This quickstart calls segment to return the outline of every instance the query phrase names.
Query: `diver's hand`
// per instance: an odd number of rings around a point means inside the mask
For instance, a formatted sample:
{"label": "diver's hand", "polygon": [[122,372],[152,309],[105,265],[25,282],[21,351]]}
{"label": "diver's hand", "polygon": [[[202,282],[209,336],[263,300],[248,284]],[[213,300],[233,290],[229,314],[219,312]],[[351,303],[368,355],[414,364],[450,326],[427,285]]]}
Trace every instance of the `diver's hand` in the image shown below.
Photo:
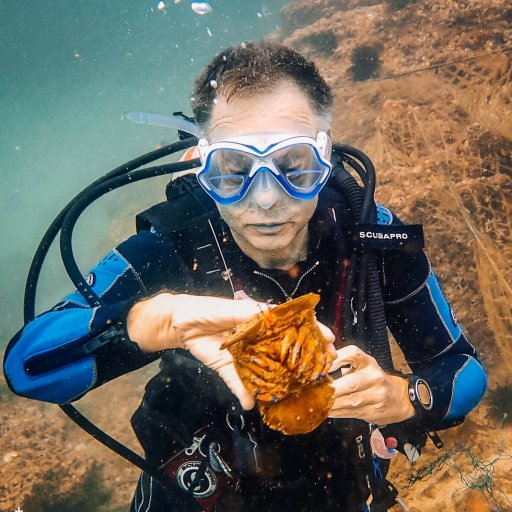
{"label": "diver's hand", "polygon": [[335,390],[335,400],[329,416],[336,418],[355,418],[382,425],[400,422],[412,417],[414,413],[414,409],[408,397],[408,381],[403,378],[386,374],[375,359],[353,345],[341,348],[337,352],[337,357],[331,368],[331,373],[341,368],[343,376],[337,379],[333,383]]}
{"label": "diver's hand", "polygon": [[130,309],[127,320],[128,336],[137,343],[143,351],[154,352],[166,349],[183,348],[188,350],[188,345],[191,341],[213,335],[221,337],[223,332],[233,328],[239,324],[248,320],[267,309],[267,305],[251,300],[234,300],[222,298],[168,293],[164,292],[137,303]]}
{"label": "diver's hand", "polygon": [[266,309],[267,305],[251,300],[236,300],[180,294],[162,293],[137,303],[130,309],[127,321],[128,336],[145,352],[153,352],[169,349],[180,348],[188,350],[201,362],[218,372],[221,377],[233,393],[240,401],[243,408],[249,409],[254,406],[254,399],[243,385],[235,369],[231,355],[228,350],[219,349],[225,339],[223,333],[239,324],[248,320]]}

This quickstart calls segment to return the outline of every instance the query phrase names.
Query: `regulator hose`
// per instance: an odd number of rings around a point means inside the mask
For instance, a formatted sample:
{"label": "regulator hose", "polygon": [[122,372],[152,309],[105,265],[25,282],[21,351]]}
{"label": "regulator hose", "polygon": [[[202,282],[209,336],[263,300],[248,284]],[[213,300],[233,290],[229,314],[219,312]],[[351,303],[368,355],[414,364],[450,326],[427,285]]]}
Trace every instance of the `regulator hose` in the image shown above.
{"label": "regulator hose", "polygon": [[[43,263],[53,242],[60,231],[61,235],[60,243],[62,260],[70,278],[92,308],[101,305],[101,300],[87,284],[79,270],[72,251],[72,232],[78,218],[89,205],[102,195],[121,186],[150,177],[178,172],[195,167],[201,162],[197,159],[147,168],[139,168],[161,158],[183,150],[197,144],[197,138],[191,137],[169,145],[136,158],[118,167],[92,183],[70,201],[53,221],[40,242],[32,260],[26,282],[24,300],[24,322],[28,324],[35,316],[35,300],[38,282]],[[154,478],[165,487],[172,491],[179,500],[186,504],[189,510],[201,510],[196,500],[173,481],[167,478],[159,468],[151,464],[139,455],[101,430],[71,404],[65,404],[59,406],[66,415],[91,436],[134,465]]]}
{"label": "regulator hose", "polygon": [[125,174],[119,175],[99,183],[93,188],[85,191],[74,199],[74,203],[67,212],[62,222],[60,240],[60,247],[63,263],[70,278],[78,290],[92,307],[101,306],[101,300],[87,283],[77,265],[73,254],[72,245],[73,230],[79,217],[88,206],[100,197],[120,187],[149,178],[191,169],[200,165],[200,159],[195,159],[186,161],[129,171]]}
{"label": "regulator hose", "polygon": [[40,273],[45,259],[52,244],[59,232],[65,217],[70,209],[81,196],[85,195],[103,182],[113,178],[127,173],[142,166],[164,157],[188,148],[197,143],[197,138],[189,138],[169,145],[136,158],[116,168],[100,178],[96,180],[88,186],[68,203],[53,221],[41,240],[36,250],[31,263],[27,277],[24,293],[24,324],[30,322],[35,316],[35,300]]}
{"label": "regulator hose", "polygon": [[[361,349],[370,353],[385,371],[393,371],[393,367],[378,268],[378,254],[354,250],[350,256],[345,285],[343,309],[343,324],[346,337],[355,339],[356,343]],[[376,179],[373,163],[364,153],[357,149],[347,145],[335,144],[333,148],[337,154],[341,156],[342,162],[347,164],[359,175],[364,187],[360,186],[350,172],[342,165],[333,178],[335,186],[346,196],[351,208],[352,221],[354,225],[375,223],[376,217],[376,209],[374,198]],[[357,287],[355,285],[357,275]]]}

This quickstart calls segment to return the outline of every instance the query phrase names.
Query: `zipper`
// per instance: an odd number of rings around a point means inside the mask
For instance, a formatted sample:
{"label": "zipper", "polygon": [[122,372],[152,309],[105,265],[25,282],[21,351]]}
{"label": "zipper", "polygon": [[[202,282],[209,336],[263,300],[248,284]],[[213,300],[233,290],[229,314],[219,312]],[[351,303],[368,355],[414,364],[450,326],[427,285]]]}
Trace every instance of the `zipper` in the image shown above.
{"label": "zipper", "polygon": [[316,261],[309,269],[305,271],[299,279],[294,289],[291,294],[288,294],[281,284],[274,278],[264,273],[257,270],[253,270],[254,274],[264,277],[270,280],[276,284],[282,292],[285,297],[286,301],[288,302],[292,300],[300,285],[304,278],[319,265],[319,261]]}

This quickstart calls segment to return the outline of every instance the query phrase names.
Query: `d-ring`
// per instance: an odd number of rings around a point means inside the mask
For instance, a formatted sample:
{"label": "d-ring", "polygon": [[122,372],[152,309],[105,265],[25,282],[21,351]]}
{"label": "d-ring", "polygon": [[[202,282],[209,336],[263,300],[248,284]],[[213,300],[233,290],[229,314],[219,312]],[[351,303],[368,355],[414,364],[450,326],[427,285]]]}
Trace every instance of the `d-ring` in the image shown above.
{"label": "d-ring", "polygon": [[[229,428],[233,431],[235,431],[235,428],[231,425],[229,417],[229,413],[226,413],[226,422]],[[240,431],[244,429],[245,425],[245,420],[243,415],[241,414],[240,413],[241,424]]]}

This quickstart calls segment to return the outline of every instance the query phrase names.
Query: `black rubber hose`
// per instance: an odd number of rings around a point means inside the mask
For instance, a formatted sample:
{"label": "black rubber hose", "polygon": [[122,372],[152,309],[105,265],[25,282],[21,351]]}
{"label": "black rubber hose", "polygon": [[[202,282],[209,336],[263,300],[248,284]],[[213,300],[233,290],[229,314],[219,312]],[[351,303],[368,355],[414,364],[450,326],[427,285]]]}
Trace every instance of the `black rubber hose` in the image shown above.
{"label": "black rubber hose", "polygon": [[364,188],[366,188],[367,181],[368,181],[366,172],[363,167],[357,161],[346,154],[344,154],[342,158],[344,162],[345,162],[357,173],[361,180],[363,184]]}
{"label": "black rubber hose", "polygon": [[341,192],[346,195],[351,208],[350,211],[352,222],[355,224],[359,223],[361,210],[364,202],[364,192],[359,185],[354,177],[344,168],[339,168],[333,177],[333,182],[336,188]]}
{"label": "black rubber hose", "polygon": [[367,179],[362,181],[365,183],[365,189],[364,200],[359,221],[363,223],[365,222],[372,207],[374,200],[376,181],[375,169],[371,161],[366,154],[358,149],[351,146],[340,144],[334,144],[333,149],[337,152],[345,153],[359,160],[365,169]]}
{"label": "black rubber hose", "polygon": [[[349,262],[343,295],[344,299],[342,306],[342,320],[346,337],[350,335],[358,339],[358,324],[353,326],[354,316],[359,321],[359,308],[358,304],[354,304],[354,299],[359,287],[359,279],[357,279],[358,284],[357,289],[354,285],[357,276],[361,270],[359,265],[360,253],[353,251],[349,259]],[[361,210],[364,202],[364,193],[354,177],[345,168],[339,168],[333,177],[333,181],[336,188],[346,195],[350,206],[351,220],[355,225],[359,222]]]}
{"label": "black rubber hose", "polygon": [[[92,307],[101,305],[101,300],[87,284],[77,265],[73,255],[72,246],[72,236],[74,227],[79,217],[90,204],[103,195],[122,186],[148,178],[182,171],[197,167],[201,164],[198,159],[133,170],[110,178],[99,183],[93,189],[88,189],[75,198],[74,204],[69,208],[62,222],[61,229],[60,245],[62,260],[69,276],[78,290]],[[100,429],[79,412],[72,404],[60,406],[64,412],[84,430],[96,439],[122,457],[157,480],[161,484],[176,494],[188,506],[187,510],[200,510],[196,501],[192,498],[191,494],[184,491],[173,481],[166,477],[158,467],[154,466],[127,447],[123,445]]]}
{"label": "black rubber hose", "polygon": [[[345,299],[342,312],[345,331],[352,330],[352,322],[354,315],[353,297],[357,292],[357,303],[355,311],[357,322],[354,333],[359,346],[370,351],[385,371],[392,371],[393,367],[384,310],[384,306],[377,265],[377,256],[373,255],[353,253],[350,259],[344,294]],[[362,152],[349,146],[341,145],[334,145],[335,151],[343,151],[342,160],[352,167],[358,174],[365,185],[364,193],[352,175],[344,169],[339,169],[334,178],[334,184],[345,193],[351,206],[352,219],[354,223],[373,223],[376,219],[376,210],[374,202],[375,181],[375,169],[369,158]],[[364,169],[353,159],[349,155],[353,156],[362,162]],[[357,290],[353,290],[356,272],[358,285]],[[366,172],[366,179],[362,178]]]}
{"label": "black rubber hose", "polygon": [[384,305],[379,274],[377,266],[378,256],[371,254],[369,258],[367,266],[368,270],[367,275],[367,305],[370,331],[368,336],[370,353],[374,354],[379,364],[385,371],[390,372],[394,370],[387,330],[387,326],[384,309]]}
{"label": "black rubber hose", "polygon": [[[365,293],[359,294],[357,310],[358,314],[361,318],[360,327],[358,331],[358,340],[364,340],[370,353],[373,354],[379,364],[384,370],[389,372],[394,370],[389,341],[380,279],[377,262],[379,257],[375,254],[364,254],[361,259],[360,267],[359,288],[365,287]],[[364,166],[368,177],[364,198],[364,203],[361,208],[360,223],[375,223],[377,216],[374,195],[376,181],[374,166],[368,157],[356,149],[357,156]],[[365,298],[366,302],[360,303],[361,295]]]}
{"label": "black rubber hose", "polygon": [[[42,266],[52,243],[65,222],[68,214],[82,197],[90,197],[96,188],[111,180],[116,179],[142,166],[166,156],[188,148],[197,143],[197,138],[189,138],[141,156],[122,165],[95,181],[69,202],[54,220],[43,237],[32,260],[26,282],[24,300],[24,320],[26,324],[35,317],[35,299],[38,281]],[[109,436],[86,418],[71,404],[60,405],[64,413],[88,433],[118,454],[152,476],[163,485],[173,491],[181,501],[185,503],[189,510],[200,510],[198,504],[192,497],[167,478],[158,468],[154,467],[137,454]],[[167,168],[165,173],[177,172],[184,169],[182,165],[170,164],[155,169]],[[145,174],[154,175],[160,175],[154,168]],[[195,159],[190,167],[197,166],[199,162]],[[73,254],[70,258],[74,261]]]}
{"label": "black rubber hose", "polygon": [[183,171],[198,167],[200,163],[199,158],[186,161],[134,170],[122,175],[116,176],[99,184],[76,197],[74,204],[69,209],[62,223],[60,239],[60,247],[62,259],[66,270],[74,285],[92,307],[101,306],[101,300],[86,282],[75,261],[72,248],[72,236],[75,225],[79,217],[89,205],[103,195],[120,187],[152,177]]}
{"label": "black rubber hose", "polygon": [[24,321],[25,325],[35,317],[35,299],[37,290],[37,286],[41,269],[50,247],[60,230],[63,220],[70,208],[78,197],[83,194],[92,189],[104,181],[123,174],[166,156],[188,148],[197,143],[197,138],[193,137],[185,140],[174,143],[136,158],[116,168],[91,184],[67,204],[65,208],[58,215],[47,230],[37,248],[31,263],[27,277],[24,294]]}

